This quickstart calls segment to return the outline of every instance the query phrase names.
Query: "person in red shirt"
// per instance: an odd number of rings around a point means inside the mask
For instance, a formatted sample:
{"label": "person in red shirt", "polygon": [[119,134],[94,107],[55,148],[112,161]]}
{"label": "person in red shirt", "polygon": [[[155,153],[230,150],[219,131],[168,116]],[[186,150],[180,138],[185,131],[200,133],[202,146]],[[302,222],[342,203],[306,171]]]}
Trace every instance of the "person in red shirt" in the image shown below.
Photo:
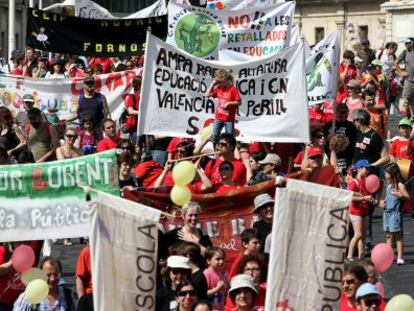
{"label": "person in red shirt", "polygon": [[99,141],[97,145],[97,152],[102,152],[107,150],[114,149],[116,148],[118,139],[117,139],[116,135],[115,124],[113,120],[109,119],[104,119],[102,122],[102,129],[104,134],[104,138]]}
{"label": "person in red shirt", "polygon": [[114,65],[111,59],[109,58],[104,58],[94,57],[90,59],[89,63],[89,67],[92,68],[96,65],[101,65],[102,67],[102,73],[111,73],[114,67]]}
{"label": "person in red shirt", "polygon": [[341,87],[338,91],[337,96],[337,102],[342,102],[343,99],[348,97],[347,85],[349,81],[354,79],[358,79],[358,71],[355,65],[355,55],[351,50],[346,50],[343,54],[343,61],[339,67],[339,78]]}
{"label": "person in red shirt", "polygon": [[240,189],[240,187],[236,185],[232,179],[234,168],[233,164],[229,161],[223,161],[219,166],[219,173],[221,177],[221,182],[217,184],[215,184],[215,193],[221,193],[228,192],[228,191]]}
{"label": "person in red shirt", "polygon": [[25,54],[22,52],[18,50],[14,50],[13,52],[12,50],[11,58],[10,58],[13,63],[14,67],[10,72],[11,75],[24,75],[25,71]]}
{"label": "person in red shirt", "polygon": [[[342,278],[342,291],[340,301],[340,311],[355,311],[364,310],[360,308],[361,302],[357,301],[362,297],[357,298],[357,293],[360,287],[367,282],[368,276],[366,271],[363,266],[357,263],[351,263],[345,265],[344,272]],[[376,310],[383,311],[385,308],[385,304],[382,298],[380,298],[381,302],[379,308],[380,309],[373,309]],[[359,291],[359,295],[362,293]]]}
{"label": "person in red shirt", "polygon": [[215,142],[220,134],[223,127],[224,127],[226,133],[233,134],[235,117],[237,108],[241,103],[241,98],[239,93],[233,85],[233,76],[228,70],[220,69],[214,73],[214,79],[205,94],[209,97],[218,98],[218,105],[216,109],[215,119],[213,127],[212,141]]}
{"label": "person in red shirt", "polygon": [[209,178],[213,185],[221,182],[221,177],[219,171],[219,167],[222,162],[227,161],[231,162],[233,164],[234,168],[232,179],[236,185],[242,186],[247,183],[246,176],[246,168],[242,161],[234,158],[234,150],[236,146],[236,140],[232,134],[224,133],[219,136],[218,141],[216,145],[216,152],[219,157],[215,159],[210,161],[207,165],[205,169],[205,175]]}
{"label": "person in red shirt", "polygon": [[369,213],[370,213],[368,203],[370,202],[376,204],[376,201],[366,188],[365,181],[366,176],[368,176],[369,170],[372,167],[368,161],[363,159],[356,162],[353,169],[357,171],[356,177],[352,180],[348,186],[348,190],[355,192],[349,210],[350,218],[354,232],[354,235],[350,242],[348,250],[348,259],[352,258],[356,247],[358,250],[358,258],[360,259],[364,258],[365,246],[365,241],[367,232]]}
{"label": "person in red shirt", "polygon": [[126,96],[125,101],[125,108],[127,113],[125,122],[122,127],[122,132],[128,134],[128,136],[132,136],[136,133],[137,129],[138,116],[139,110],[140,94],[142,79],[140,76],[134,76],[132,83],[134,92]]}
{"label": "person in red shirt", "polygon": [[410,134],[412,130],[412,122],[407,118],[402,118],[399,123],[399,132],[401,136],[397,139],[393,141],[391,145],[389,154],[392,162],[394,162],[399,159],[408,159],[414,162],[414,139],[410,139]]}
{"label": "person in red shirt", "polygon": [[86,294],[92,294],[93,290],[92,289],[92,276],[91,263],[90,246],[88,245],[82,249],[80,253],[77,261],[76,272],[76,290],[79,298]]}

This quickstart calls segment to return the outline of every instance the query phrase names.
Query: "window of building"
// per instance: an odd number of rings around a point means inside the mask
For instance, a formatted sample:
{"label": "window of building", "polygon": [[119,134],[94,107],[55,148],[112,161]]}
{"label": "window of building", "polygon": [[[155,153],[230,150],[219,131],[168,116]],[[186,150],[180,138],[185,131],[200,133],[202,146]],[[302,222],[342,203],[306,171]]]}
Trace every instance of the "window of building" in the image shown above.
{"label": "window of building", "polygon": [[0,47],[2,47],[1,51],[0,52],[0,57],[5,57],[7,56],[6,41],[6,35],[5,31],[2,31],[0,34]]}
{"label": "window of building", "polygon": [[366,39],[368,39],[368,26],[366,25],[361,25],[363,26],[359,26],[359,30],[360,38],[361,40]]}
{"label": "window of building", "polygon": [[316,27],[315,30],[315,43],[316,45],[319,41],[323,40],[325,35],[324,34],[324,27]]}

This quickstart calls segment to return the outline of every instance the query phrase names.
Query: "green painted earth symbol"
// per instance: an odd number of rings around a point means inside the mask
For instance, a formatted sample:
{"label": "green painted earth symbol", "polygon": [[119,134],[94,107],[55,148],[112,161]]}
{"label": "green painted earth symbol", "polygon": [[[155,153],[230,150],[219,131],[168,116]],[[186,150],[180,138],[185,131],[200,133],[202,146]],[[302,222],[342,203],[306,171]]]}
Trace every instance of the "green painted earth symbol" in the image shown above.
{"label": "green painted earth symbol", "polygon": [[186,52],[198,57],[205,57],[209,55],[218,48],[220,37],[220,29],[218,23],[213,19],[203,14],[197,13],[191,13],[186,15],[177,23],[175,31],[175,37],[176,45],[181,49],[185,50]]}

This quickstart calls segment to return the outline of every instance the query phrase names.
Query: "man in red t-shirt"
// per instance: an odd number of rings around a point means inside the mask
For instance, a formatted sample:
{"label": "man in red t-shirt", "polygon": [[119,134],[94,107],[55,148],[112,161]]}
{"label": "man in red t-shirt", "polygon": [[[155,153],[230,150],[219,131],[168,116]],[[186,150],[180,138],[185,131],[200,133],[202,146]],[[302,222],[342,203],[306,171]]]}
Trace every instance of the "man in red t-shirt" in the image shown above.
{"label": "man in red t-shirt", "polygon": [[102,129],[104,134],[104,138],[99,141],[97,147],[97,152],[102,152],[107,150],[114,149],[116,148],[117,142],[118,140],[116,136],[115,123],[110,119],[104,119],[102,123]]}
{"label": "man in red t-shirt", "polygon": [[125,101],[125,107],[127,111],[126,121],[122,129],[124,133],[132,135],[137,131],[137,125],[139,109],[140,94],[142,79],[140,76],[134,76],[132,83],[134,92],[126,96]]}
{"label": "man in red t-shirt", "polygon": [[78,258],[76,269],[76,290],[79,298],[86,294],[92,294],[92,279],[91,264],[90,247],[86,245],[81,251]]}
{"label": "man in red t-shirt", "polygon": [[233,134],[235,117],[237,108],[241,103],[241,98],[239,93],[233,85],[233,78],[230,72],[223,69],[218,69],[214,75],[214,79],[206,93],[208,97],[218,98],[218,105],[216,109],[215,119],[213,127],[212,141],[215,142],[220,134],[223,127],[224,127],[226,133]]}
{"label": "man in red t-shirt", "polygon": [[241,160],[234,159],[234,151],[236,144],[236,140],[232,134],[224,133],[219,136],[217,145],[216,146],[216,151],[219,157],[215,159],[210,161],[207,165],[205,169],[205,175],[209,178],[213,185],[220,183],[222,181],[219,170],[220,164],[225,161],[228,161],[232,163],[234,167],[234,170],[232,179],[236,185],[242,186],[246,184],[246,168]]}

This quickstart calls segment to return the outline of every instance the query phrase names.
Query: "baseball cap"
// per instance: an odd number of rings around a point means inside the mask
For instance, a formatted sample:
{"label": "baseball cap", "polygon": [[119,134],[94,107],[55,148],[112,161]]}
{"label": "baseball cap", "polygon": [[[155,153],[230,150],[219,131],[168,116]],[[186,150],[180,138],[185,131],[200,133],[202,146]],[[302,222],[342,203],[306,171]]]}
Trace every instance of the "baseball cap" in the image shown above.
{"label": "baseball cap", "polygon": [[173,255],[174,256],[169,256],[167,260],[167,266],[170,268],[187,269],[191,270],[191,267],[189,263],[189,259],[188,258],[183,256],[179,256]]}
{"label": "baseball cap", "polygon": [[363,283],[358,289],[356,293],[356,298],[358,299],[368,295],[379,295],[380,297],[380,294],[377,288],[373,284],[369,283]]}
{"label": "baseball cap", "polygon": [[30,102],[34,103],[35,101],[34,97],[30,94],[24,94],[22,98],[23,102]]}
{"label": "baseball cap", "polygon": [[410,43],[414,43],[414,38],[410,37],[408,37],[403,41],[405,44]]}
{"label": "baseball cap", "polygon": [[307,154],[308,156],[309,157],[322,156],[323,154],[322,150],[319,148],[314,147],[310,149]]}
{"label": "baseball cap", "polygon": [[274,153],[270,153],[266,155],[266,156],[263,160],[259,161],[258,160],[258,164],[274,164],[278,166],[281,166],[282,164],[281,158],[276,154]]}
{"label": "baseball cap", "polygon": [[267,193],[262,193],[264,194],[257,195],[254,200],[254,212],[257,212],[260,208],[261,207],[269,203],[275,204],[273,203],[275,202],[274,199]]}
{"label": "baseball cap", "polygon": [[361,168],[362,167],[369,168],[373,166],[367,161],[368,160],[363,159],[358,161],[354,164],[354,168],[357,169]]}
{"label": "baseball cap", "polygon": [[411,127],[412,127],[412,122],[409,120],[411,119],[405,118],[401,119],[399,122],[399,126],[405,125]]}
{"label": "baseball cap", "polygon": [[375,59],[370,63],[374,66],[382,67],[382,64],[380,60],[376,59]]}
{"label": "baseball cap", "polygon": [[94,84],[94,78],[91,76],[86,76],[83,81],[85,84]]}
{"label": "baseball cap", "polygon": [[252,290],[257,294],[258,294],[258,292],[254,285],[254,284],[250,277],[246,274],[241,274],[234,276],[231,280],[230,285],[229,294],[234,291],[241,288],[248,288]]}

